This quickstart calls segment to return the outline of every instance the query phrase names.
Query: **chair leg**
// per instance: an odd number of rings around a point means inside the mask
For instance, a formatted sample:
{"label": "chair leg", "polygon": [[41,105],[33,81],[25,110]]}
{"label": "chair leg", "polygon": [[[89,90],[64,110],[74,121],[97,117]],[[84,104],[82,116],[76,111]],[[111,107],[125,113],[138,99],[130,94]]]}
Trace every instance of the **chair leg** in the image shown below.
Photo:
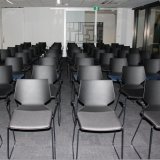
{"label": "chair leg", "polygon": [[13,146],[10,153],[10,148],[10,146],[9,148],[10,144],[10,138],[9,133],[10,129],[8,127],[7,129],[7,155],[8,159],[10,159],[12,155],[13,151],[15,147],[16,141],[14,131],[13,132],[14,142]]}
{"label": "chair leg", "polygon": [[137,127],[135,132],[131,141],[131,145],[140,159],[142,159],[142,158],[137,150],[133,144],[134,139],[138,131],[143,119],[143,117],[141,117],[140,121]]}
{"label": "chair leg", "polygon": [[121,144],[121,159],[123,159],[124,147],[124,129],[122,129],[122,133]]}
{"label": "chair leg", "polygon": [[9,117],[9,119],[11,119],[11,115],[10,106],[10,98],[9,97],[7,98],[6,109],[7,110]]}
{"label": "chair leg", "polygon": [[79,143],[79,135],[80,129],[78,129],[77,136],[77,142],[76,155],[76,159],[78,159],[78,155]]}
{"label": "chair leg", "polygon": [[0,149],[3,143],[3,140],[1,134],[0,137],[0,142],[1,140]]}
{"label": "chair leg", "polygon": [[152,144],[153,132],[153,126],[152,126],[150,131],[150,135],[149,146],[148,159],[150,159],[151,155],[151,148]]}
{"label": "chair leg", "polygon": [[56,142],[55,131],[55,127],[54,120],[52,117],[52,125],[51,130],[52,144],[52,158],[55,159],[56,159]]}
{"label": "chair leg", "polygon": [[75,100],[75,89],[74,86],[75,88],[74,83],[72,80],[71,85],[71,102],[72,104]]}
{"label": "chair leg", "polygon": [[126,107],[127,97],[125,97],[124,106],[123,105],[124,109],[123,114],[124,112],[123,119],[122,126],[124,126],[126,113]]}
{"label": "chair leg", "polygon": [[59,103],[58,112],[58,124],[60,127],[61,121],[61,105]]}
{"label": "chair leg", "polygon": [[77,123],[77,120],[74,124],[73,134],[72,141],[72,150],[73,160],[74,158],[74,143],[75,131]]}
{"label": "chair leg", "polygon": [[58,124],[60,127],[61,120],[61,90],[58,96]]}
{"label": "chair leg", "polygon": [[118,158],[119,160],[120,158],[116,148],[114,144],[116,133],[115,131],[112,142],[113,149],[114,149],[116,154]]}
{"label": "chair leg", "polygon": [[121,95],[119,91],[119,93],[118,96],[114,110],[114,112],[117,108],[119,102],[120,96]]}

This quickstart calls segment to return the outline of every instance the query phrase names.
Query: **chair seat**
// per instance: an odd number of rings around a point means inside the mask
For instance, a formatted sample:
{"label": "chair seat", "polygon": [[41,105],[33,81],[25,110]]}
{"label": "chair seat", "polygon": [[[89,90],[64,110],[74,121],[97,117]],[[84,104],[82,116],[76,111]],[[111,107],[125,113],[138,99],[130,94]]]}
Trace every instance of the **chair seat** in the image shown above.
{"label": "chair seat", "polygon": [[50,86],[51,98],[54,98],[54,100],[57,96],[59,90],[59,86],[52,84]]}
{"label": "chair seat", "polygon": [[142,116],[148,121],[152,124],[153,124],[155,128],[159,130],[160,128],[160,106],[154,105],[155,106],[150,106],[147,108],[146,109],[143,114],[142,112],[141,115]]}
{"label": "chair seat", "polygon": [[160,129],[160,111],[145,111],[143,115],[146,119],[152,123],[156,129]]}
{"label": "chair seat", "polygon": [[149,80],[160,80],[160,75],[157,73],[153,74],[147,74],[146,79]]}
{"label": "chair seat", "polygon": [[102,66],[102,71],[110,71],[110,65],[102,65],[101,68]]}
{"label": "chair seat", "polygon": [[137,99],[138,98],[142,98],[143,96],[144,90],[143,86],[139,85],[140,86],[130,85],[127,85],[123,86],[120,90],[121,93],[125,95],[129,98],[133,98]]}
{"label": "chair seat", "polygon": [[10,84],[1,84],[0,87],[0,98],[5,98],[10,94],[13,92],[13,86]]}
{"label": "chair seat", "polygon": [[16,79],[20,79],[24,78],[24,73],[18,72],[16,72],[12,74],[13,80],[14,81],[18,80]]}
{"label": "chair seat", "polygon": [[14,111],[10,122],[9,127],[10,129],[21,130],[40,130],[49,129],[51,125],[52,114],[53,113],[44,106],[22,106],[20,107]]}
{"label": "chair seat", "polygon": [[120,81],[121,81],[122,75],[117,73],[110,73],[108,76],[108,78],[115,82]]}
{"label": "chair seat", "polygon": [[102,132],[108,132],[117,131],[122,129],[122,126],[114,111],[98,112],[88,112],[81,110],[83,111],[79,111],[77,115],[78,115],[78,120],[80,125],[80,129],[85,131]]}

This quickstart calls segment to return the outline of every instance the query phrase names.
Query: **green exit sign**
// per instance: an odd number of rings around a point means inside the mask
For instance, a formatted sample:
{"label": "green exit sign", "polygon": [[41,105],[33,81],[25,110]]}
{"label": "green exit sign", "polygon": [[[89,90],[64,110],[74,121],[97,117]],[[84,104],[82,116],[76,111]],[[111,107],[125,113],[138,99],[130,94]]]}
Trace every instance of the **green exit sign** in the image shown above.
{"label": "green exit sign", "polygon": [[94,11],[99,11],[100,9],[100,7],[99,6],[95,6],[93,7]]}

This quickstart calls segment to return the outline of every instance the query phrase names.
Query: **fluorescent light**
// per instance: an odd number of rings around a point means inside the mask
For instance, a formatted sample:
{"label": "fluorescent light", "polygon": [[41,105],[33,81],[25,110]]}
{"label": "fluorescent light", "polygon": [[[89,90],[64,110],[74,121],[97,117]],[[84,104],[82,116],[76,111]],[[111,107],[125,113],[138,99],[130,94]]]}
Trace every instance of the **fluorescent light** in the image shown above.
{"label": "fluorescent light", "polygon": [[8,3],[12,4],[14,3],[9,0],[6,0]]}
{"label": "fluorescent light", "polygon": [[61,4],[61,0],[57,0],[57,4]]}

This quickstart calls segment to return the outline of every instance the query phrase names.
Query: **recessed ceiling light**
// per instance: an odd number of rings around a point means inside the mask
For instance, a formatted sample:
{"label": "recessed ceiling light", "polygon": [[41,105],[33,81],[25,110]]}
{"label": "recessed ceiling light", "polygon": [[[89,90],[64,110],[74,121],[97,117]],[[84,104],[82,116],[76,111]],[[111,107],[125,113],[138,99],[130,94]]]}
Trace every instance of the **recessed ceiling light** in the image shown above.
{"label": "recessed ceiling light", "polygon": [[6,0],[8,3],[12,4],[14,3],[9,0]]}

